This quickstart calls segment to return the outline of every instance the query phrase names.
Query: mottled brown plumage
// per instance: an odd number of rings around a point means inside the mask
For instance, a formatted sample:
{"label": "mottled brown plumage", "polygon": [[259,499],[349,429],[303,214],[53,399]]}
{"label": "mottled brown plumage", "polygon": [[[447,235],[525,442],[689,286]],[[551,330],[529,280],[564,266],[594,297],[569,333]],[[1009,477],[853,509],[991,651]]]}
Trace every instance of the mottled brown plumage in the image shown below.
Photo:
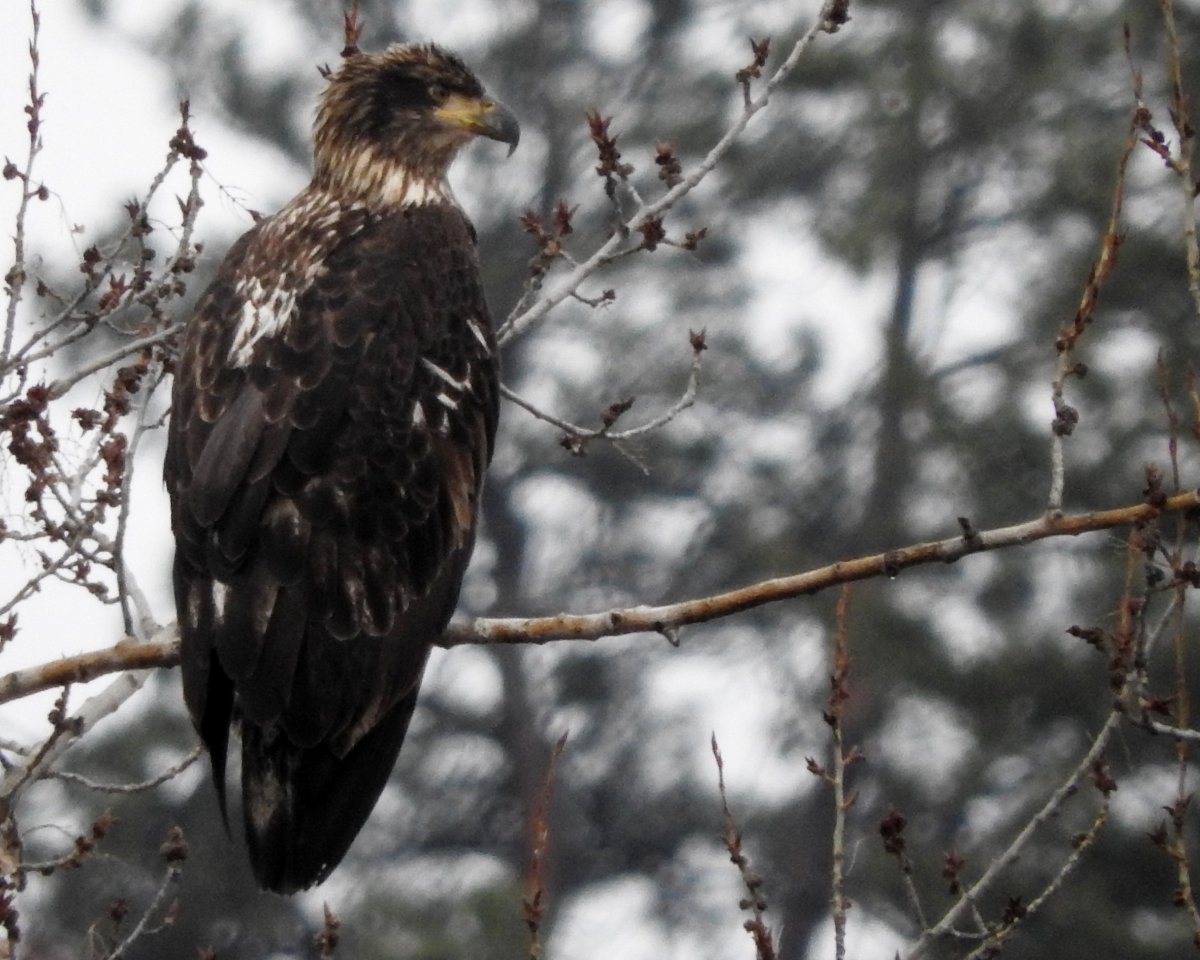
{"label": "mottled brown plumage", "polygon": [[174,573],[186,704],[210,753],[222,807],[230,725],[241,730],[243,816],[251,861],[260,885],[283,893],[322,881],[341,859],[377,801],[402,744],[431,645],[451,615],[474,539],[479,493],[495,436],[498,396],[495,345],[480,282],[472,228],[445,185],[445,173],[459,146],[479,134],[516,145],[517,125],[458,59],[434,47],[400,46],[347,59],[324,93],[316,124],[314,181],[283,210],[259,223],[233,246],[189,323],[176,374],[165,472],[177,545]]}

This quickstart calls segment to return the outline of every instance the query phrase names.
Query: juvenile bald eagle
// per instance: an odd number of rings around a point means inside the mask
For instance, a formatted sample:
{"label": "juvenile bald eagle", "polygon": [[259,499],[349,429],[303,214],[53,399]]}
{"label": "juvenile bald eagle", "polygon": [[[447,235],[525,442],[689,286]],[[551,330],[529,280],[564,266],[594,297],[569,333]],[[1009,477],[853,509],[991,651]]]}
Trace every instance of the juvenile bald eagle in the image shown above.
{"label": "juvenile bald eagle", "polygon": [[343,857],[382,792],[406,734],[428,653],[453,611],[472,547],[484,470],[491,456],[498,412],[496,346],[481,285],[473,229],[446,185],[447,169],[460,147],[477,135],[516,145],[519,125],[458,58],[434,46],[397,46],[378,54],[352,54],[330,79],[317,112],[313,182],[278,213],[261,221],[233,246],[187,327],[175,376],[165,475],[177,548],[174,573],[186,705],[210,756],[223,814],[230,725],[240,728],[245,833],[255,877],[264,888],[289,893],[323,881]]}

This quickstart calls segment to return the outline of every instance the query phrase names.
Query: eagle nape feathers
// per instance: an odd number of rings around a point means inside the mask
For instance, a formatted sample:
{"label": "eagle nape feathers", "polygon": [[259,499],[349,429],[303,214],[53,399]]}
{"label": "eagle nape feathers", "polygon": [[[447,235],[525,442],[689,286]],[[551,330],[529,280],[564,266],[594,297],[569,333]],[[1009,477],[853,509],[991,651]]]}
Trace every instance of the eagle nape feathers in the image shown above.
{"label": "eagle nape feathers", "polygon": [[317,111],[313,181],[279,212],[260,221],[233,245],[187,325],[176,371],[165,470],[176,546],[173,579],[181,637],[184,696],[191,719],[209,751],[222,814],[231,726],[240,732],[243,818],[251,865],[261,887],[287,894],[323,881],[340,862],[383,791],[407,731],[428,653],[453,611],[474,540],[483,475],[492,454],[498,414],[497,349],[481,283],[473,229],[448,188],[445,174],[458,150],[477,135],[517,146],[518,123],[457,57],[432,45],[396,45],[379,54],[352,54],[330,78]]}

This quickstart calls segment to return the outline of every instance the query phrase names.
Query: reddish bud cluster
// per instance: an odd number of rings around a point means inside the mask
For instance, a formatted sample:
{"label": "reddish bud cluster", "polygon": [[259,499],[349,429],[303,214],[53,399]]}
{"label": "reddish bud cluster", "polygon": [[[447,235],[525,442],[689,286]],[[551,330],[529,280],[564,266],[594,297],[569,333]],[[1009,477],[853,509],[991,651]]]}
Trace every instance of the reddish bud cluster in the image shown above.
{"label": "reddish bud cluster", "polygon": [[850,0],[829,0],[825,9],[821,27],[822,31],[831,34],[835,33],[851,19],[849,13]]}
{"label": "reddish bud cluster", "polygon": [[566,433],[560,437],[558,444],[574,456],[581,457],[585,455],[586,446],[583,438],[577,434],[573,433]]}
{"label": "reddish bud cluster", "polygon": [[674,146],[669,143],[658,143],[656,146],[655,163],[659,168],[658,178],[665,182],[668,187],[673,187],[682,182],[682,167],[674,152]]}
{"label": "reddish bud cluster", "polygon": [[620,417],[631,408],[635,401],[636,397],[630,397],[622,401],[615,402],[608,407],[601,416],[601,420],[605,430],[609,429],[614,426]]}
{"label": "reddish bud cluster", "polygon": [[129,412],[131,399],[141,388],[141,383],[149,368],[149,356],[145,353],[135,362],[117,369],[112,387],[105,392],[104,412],[105,418],[100,427],[106,434],[114,430],[120,417]]}
{"label": "reddish bud cluster", "polygon": [[1151,506],[1158,508],[1164,506],[1168,498],[1164,486],[1164,479],[1160,469],[1155,463],[1147,463],[1144,468],[1146,483],[1143,493],[1144,501]]}
{"label": "reddish bud cluster", "polygon": [[554,261],[565,254],[564,238],[573,232],[572,218],[578,207],[568,205],[566,200],[560,198],[555,204],[549,228],[538,214],[529,209],[518,219],[525,232],[535,238],[539,248],[538,252],[529,262],[530,287],[535,290],[540,288],[542,280]]}
{"label": "reddish bud cluster", "polygon": [[343,15],[344,25],[344,46],[340,56],[347,58],[354,56],[360,52],[359,43],[363,29],[363,23],[359,14],[359,0],[353,0],[350,10]]}
{"label": "reddish bud cluster", "polygon": [[1066,632],[1070,635],[1083,640],[1088,644],[1099,650],[1103,650],[1105,645],[1106,635],[1103,630],[1096,628],[1083,628],[1073,624]]}
{"label": "reddish bud cluster", "polygon": [[1183,830],[1186,822],[1186,816],[1192,800],[1192,794],[1176,797],[1172,804],[1165,808],[1171,820],[1172,825],[1178,830]]}
{"label": "reddish bud cluster", "polygon": [[49,200],[51,190],[43,183],[32,187],[28,176],[18,168],[14,162],[6,158],[4,165],[0,173],[5,180],[19,179],[25,186],[27,196],[43,201]]}
{"label": "reddish bud cluster", "polygon": [[26,502],[38,503],[46,487],[55,478],[53,458],[58,449],[58,442],[48,415],[50,391],[44,384],[29,387],[24,397],[19,397],[8,404],[0,413],[0,433],[7,433],[10,437],[8,449],[18,463],[28,471],[31,481],[25,492]]}
{"label": "reddish bud cluster", "polygon": [[124,274],[116,276],[110,275],[108,279],[108,288],[100,297],[97,304],[98,309],[102,314],[110,312],[116,308],[128,290],[128,285]]}
{"label": "reddish bud cluster", "polygon": [[960,877],[967,861],[959,855],[956,850],[952,849],[945,854],[941,875],[949,882],[949,891],[951,895],[956,896],[962,892]]}
{"label": "reddish bud cluster", "polygon": [[906,845],[904,831],[907,825],[907,819],[892,807],[880,822],[879,831],[883,840],[885,850],[888,854],[898,856],[904,854]]}
{"label": "reddish bud cluster", "polygon": [[578,208],[570,206],[565,200],[560,198],[556,203],[552,216],[552,225],[550,229],[546,228],[541,217],[532,210],[528,210],[518,219],[525,231],[536,238],[539,244],[544,247],[561,240],[565,236],[573,232],[572,217]]}
{"label": "reddish bud cluster", "polygon": [[42,875],[50,875],[59,869],[70,870],[81,868],[87,859],[94,853],[99,842],[103,840],[117,820],[107,811],[95,820],[88,835],[80,835],[75,838],[72,851],[64,857],[42,867],[40,871]]}
{"label": "reddish bud cluster", "polygon": [[204,160],[207,156],[207,151],[196,144],[191,131],[188,125],[190,108],[189,101],[183,99],[180,103],[181,124],[169,142],[169,146],[172,151],[187,159],[197,163]]}
{"label": "reddish bud cluster", "polygon": [[135,200],[131,200],[125,204],[125,209],[131,222],[130,235],[137,238],[145,236],[153,232],[153,227],[142,204]]}
{"label": "reddish bud cluster", "polygon": [[[41,110],[45,104],[45,94],[36,94],[31,78],[30,88],[32,101],[23,107],[23,111],[29,118],[26,123],[26,128],[30,135],[31,140],[37,139],[40,127],[40,118]],[[31,56],[36,57],[36,52],[31,47]]]}
{"label": "reddish bud cluster", "polygon": [[1151,111],[1144,105],[1140,104],[1136,110],[1132,121],[1134,128],[1141,131],[1144,135],[1139,141],[1166,162],[1169,166],[1173,163],[1166,137],[1161,130],[1154,125]]}
{"label": "reddish bud cluster", "polygon": [[1005,909],[1002,914],[1001,919],[1002,926],[1010,926],[1016,923],[1022,919],[1027,915],[1027,908],[1023,903],[1021,897],[1019,895],[1009,897]]}
{"label": "reddish bud cluster", "polygon": [[323,904],[323,924],[322,931],[315,937],[315,945],[318,950],[318,955],[321,960],[327,960],[333,956],[340,941],[340,931],[341,923],[340,918],[329,909],[328,904]]}
{"label": "reddish bud cluster", "polygon": [[91,280],[97,280],[97,268],[101,263],[103,258],[97,246],[94,243],[83,252],[79,269],[83,273]]}
{"label": "reddish bud cluster", "polygon": [[189,848],[183,833],[182,828],[176,825],[171,827],[164,842],[160,847],[159,853],[168,864],[178,864],[186,860],[189,854]]}
{"label": "reddish bud cluster", "polygon": [[637,228],[643,237],[640,248],[649,251],[654,251],[658,245],[666,240],[666,232],[661,216],[655,217],[648,216],[644,218]]}
{"label": "reddish bud cluster", "polygon": [[127,440],[124,434],[116,433],[103,442],[100,448],[100,455],[106,469],[102,479],[106,489],[97,491],[96,496],[97,503],[107,506],[117,506],[120,499],[120,491],[126,468]]}
{"label": "reddish bud cluster", "polygon": [[1107,797],[1119,787],[1111,774],[1106,758],[1102,754],[1092,762],[1089,771],[1089,777],[1096,788],[1100,793]]}
{"label": "reddish bud cluster", "polygon": [[765,65],[769,55],[770,43],[770,36],[761,40],[749,39],[754,59],[749,65],[737,71],[735,75],[737,82],[743,85],[748,94],[750,80],[760,78],[762,69]]}
{"label": "reddish bud cluster", "polygon": [[1052,432],[1057,436],[1063,437],[1071,435],[1079,421],[1079,413],[1077,409],[1064,401],[1061,397],[1056,395],[1054,401],[1056,415],[1051,424]]}
{"label": "reddish bud cluster", "polygon": [[770,929],[761,916],[769,908],[763,891],[764,881],[751,867],[750,862],[743,852],[741,835],[734,820],[728,804],[723,773],[724,768],[722,756],[714,734],[711,739],[711,748],[718,770],[718,786],[725,822],[724,843],[731,862],[737,866],[748,895],[739,901],[739,908],[753,912],[753,916],[743,921],[743,928],[752,936],[759,960],[774,960],[777,956]]}
{"label": "reddish bud cluster", "polygon": [[616,179],[625,180],[635,170],[631,164],[620,162],[621,154],[617,147],[617,135],[610,133],[609,128],[613,117],[604,118],[595,110],[590,110],[586,115],[591,138],[598,150],[599,162],[595,168],[596,173],[606,181],[605,190],[610,199],[615,196]]}

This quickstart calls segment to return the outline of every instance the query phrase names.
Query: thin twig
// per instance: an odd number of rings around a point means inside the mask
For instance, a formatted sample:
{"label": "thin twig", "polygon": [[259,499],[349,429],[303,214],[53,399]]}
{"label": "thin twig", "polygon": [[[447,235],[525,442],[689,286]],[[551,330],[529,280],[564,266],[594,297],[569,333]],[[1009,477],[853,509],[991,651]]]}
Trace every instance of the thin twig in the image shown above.
{"label": "thin twig", "polygon": [[341,920],[330,908],[327,902],[323,904],[323,916],[322,929],[316,938],[319,960],[332,960],[340,943],[341,931]]}
{"label": "thin twig", "polygon": [[147,429],[153,428],[146,422],[156,390],[165,382],[161,363],[156,363],[157,372],[147,377],[149,381],[137,395],[135,421],[130,435],[120,487],[117,522],[112,545],[112,554],[117,582],[117,587],[125,632],[142,640],[147,639],[148,628],[154,621],[146,598],[125,558],[125,546],[132,501],[132,491],[138,457],[137,453]]}
{"label": "thin twig", "polygon": [[549,763],[539,794],[537,807],[531,824],[530,859],[526,882],[526,893],[522,900],[522,913],[529,935],[528,960],[540,960],[542,953],[541,927],[545,918],[546,904],[546,869],[550,831],[550,808],[557,771],[557,765],[567,741],[568,734],[564,732],[556,742],[551,752]]}
{"label": "thin twig", "polygon": [[1051,896],[1055,895],[1078,865],[1084,855],[1095,843],[1100,831],[1108,821],[1110,806],[1106,795],[1087,830],[1075,837],[1071,851],[1060,868],[1035,898],[1020,911],[1019,917],[987,938],[963,960],[988,960],[995,957],[1020,926],[1043,908]]}
{"label": "thin twig", "polygon": [[846,796],[846,768],[861,756],[856,751],[846,756],[842,720],[845,703],[849,696],[848,684],[850,669],[847,619],[849,585],[843,587],[836,609],[833,668],[829,700],[825,718],[832,731],[833,743],[833,766],[828,779],[833,789],[835,818],[832,839],[831,913],[835,932],[835,960],[844,960],[846,954],[845,937],[850,901],[845,891],[845,853],[846,815],[856,798]]}
{"label": "thin twig", "polygon": [[170,340],[182,331],[185,324],[181,321],[154,333],[128,341],[104,355],[73,370],[71,376],[53,381],[50,385],[51,397],[57,399],[67,393],[72,387],[93,374],[106,369],[123,359]]}
{"label": "thin twig", "polygon": [[835,0],[827,0],[815,21],[796,42],[786,58],[762,87],[757,97],[747,100],[743,109],[724,134],[694,169],[656,201],[638,206],[610,236],[606,241],[576,267],[549,293],[521,312],[510,316],[498,330],[497,339],[502,344],[526,331],[545,317],[550,311],[573,295],[587,278],[618,255],[629,234],[635,231],[641,222],[660,218],[699,185],[721,161],[740,138],[752,118],[767,106],[773,92],[792,72],[805,52],[821,32],[831,32],[832,13],[840,6]]}
{"label": "thin twig", "polygon": [[0,781],[0,803],[6,802],[10,804],[26,783],[41,776],[43,769],[49,769],[66,750],[103,718],[110,715],[143,686],[149,674],[147,670],[133,670],[124,673],[97,694],[87,700],[76,714],[55,727],[55,733],[24,762],[10,767]]}
{"label": "thin twig", "polygon": [[1056,375],[1052,385],[1052,400],[1055,416],[1051,424],[1051,482],[1047,508],[1052,514],[1062,510],[1065,484],[1065,438],[1072,434],[1079,420],[1078,410],[1066,402],[1064,395],[1067,380],[1072,376],[1083,377],[1087,371],[1086,365],[1075,359],[1074,351],[1085,330],[1093,322],[1101,289],[1115,266],[1120,243],[1120,219],[1123,206],[1128,160],[1139,142],[1138,135],[1141,113],[1140,107],[1133,116],[1122,153],[1118,161],[1109,218],[1101,242],[1100,250],[1088,276],[1081,298],[1071,322],[1061,329],[1056,338]]}
{"label": "thin twig", "polygon": [[31,63],[29,78],[29,95],[27,128],[29,135],[24,167],[19,176],[22,192],[14,222],[14,261],[5,278],[8,295],[3,343],[0,347],[0,366],[5,365],[10,355],[15,331],[18,308],[22,298],[24,284],[27,278],[26,267],[25,234],[29,200],[41,192],[30,189],[36,158],[41,149],[40,123],[43,98],[38,85],[40,58],[39,50],[40,16],[35,0],[30,0],[31,32],[29,44],[29,55]]}
{"label": "thin twig", "polygon": [[156,776],[144,781],[124,784],[100,783],[75,772],[51,770],[42,774],[42,779],[56,779],[83,786],[90,790],[104,793],[127,794],[142,792],[155,788],[179,775],[204,754],[204,748],[198,745],[181,760]]}
{"label": "thin twig", "polygon": [[1179,176],[1181,207],[1183,213],[1183,229],[1189,289],[1197,315],[1200,315],[1200,240],[1198,240],[1195,209],[1196,185],[1193,175],[1193,146],[1196,133],[1189,120],[1188,99],[1183,82],[1181,45],[1175,18],[1173,0],[1160,0],[1167,42],[1168,73],[1172,95],[1172,119],[1178,135],[1177,153],[1169,164]]}
{"label": "thin twig", "polygon": [[906,956],[908,960],[916,960],[924,956],[937,938],[950,934],[972,902],[977,902],[984,892],[990,889],[1002,873],[1018,859],[1022,851],[1039,827],[1055,816],[1066,800],[1076,792],[1078,784],[1102,757],[1112,735],[1121,721],[1122,711],[1113,709],[1084,757],[1035,814],[1030,818],[1005,850],[991,862],[985,872],[938,922],[924,931],[912,949]]}
{"label": "thin twig", "polygon": [[155,916],[163,912],[163,907],[173,886],[177,882],[182,871],[181,862],[170,862],[154,898],[130,933],[107,954],[106,960],[119,960],[139,938],[147,934],[156,932],[162,927],[151,928],[150,923]]}
{"label": "thin twig", "polygon": [[717,767],[719,792],[723,814],[724,828],[723,840],[731,861],[736,865],[748,895],[738,905],[752,915],[742,924],[755,943],[757,960],[775,960],[777,955],[771,930],[763,918],[768,905],[763,890],[763,880],[752,868],[748,858],[743,851],[741,834],[732,815],[728,802],[724,777],[724,761],[714,732],[711,738],[711,750]]}
{"label": "thin twig", "polygon": [[695,404],[702,365],[703,334],[691,334],[694,345],[699,337],[700,348],[693,346],[693,355],[687,381],[683,392],[671,406],[649,420],[636,426],[620,430],[613,430],[611,423],[595,428],[584,427],[548,413],[504,384],[500,388],[501,395],[525,410],[533,416],[562,430],[573,452],[581,453],[589,441],[600,439],[618,443],[638,437],[663,427]]}

